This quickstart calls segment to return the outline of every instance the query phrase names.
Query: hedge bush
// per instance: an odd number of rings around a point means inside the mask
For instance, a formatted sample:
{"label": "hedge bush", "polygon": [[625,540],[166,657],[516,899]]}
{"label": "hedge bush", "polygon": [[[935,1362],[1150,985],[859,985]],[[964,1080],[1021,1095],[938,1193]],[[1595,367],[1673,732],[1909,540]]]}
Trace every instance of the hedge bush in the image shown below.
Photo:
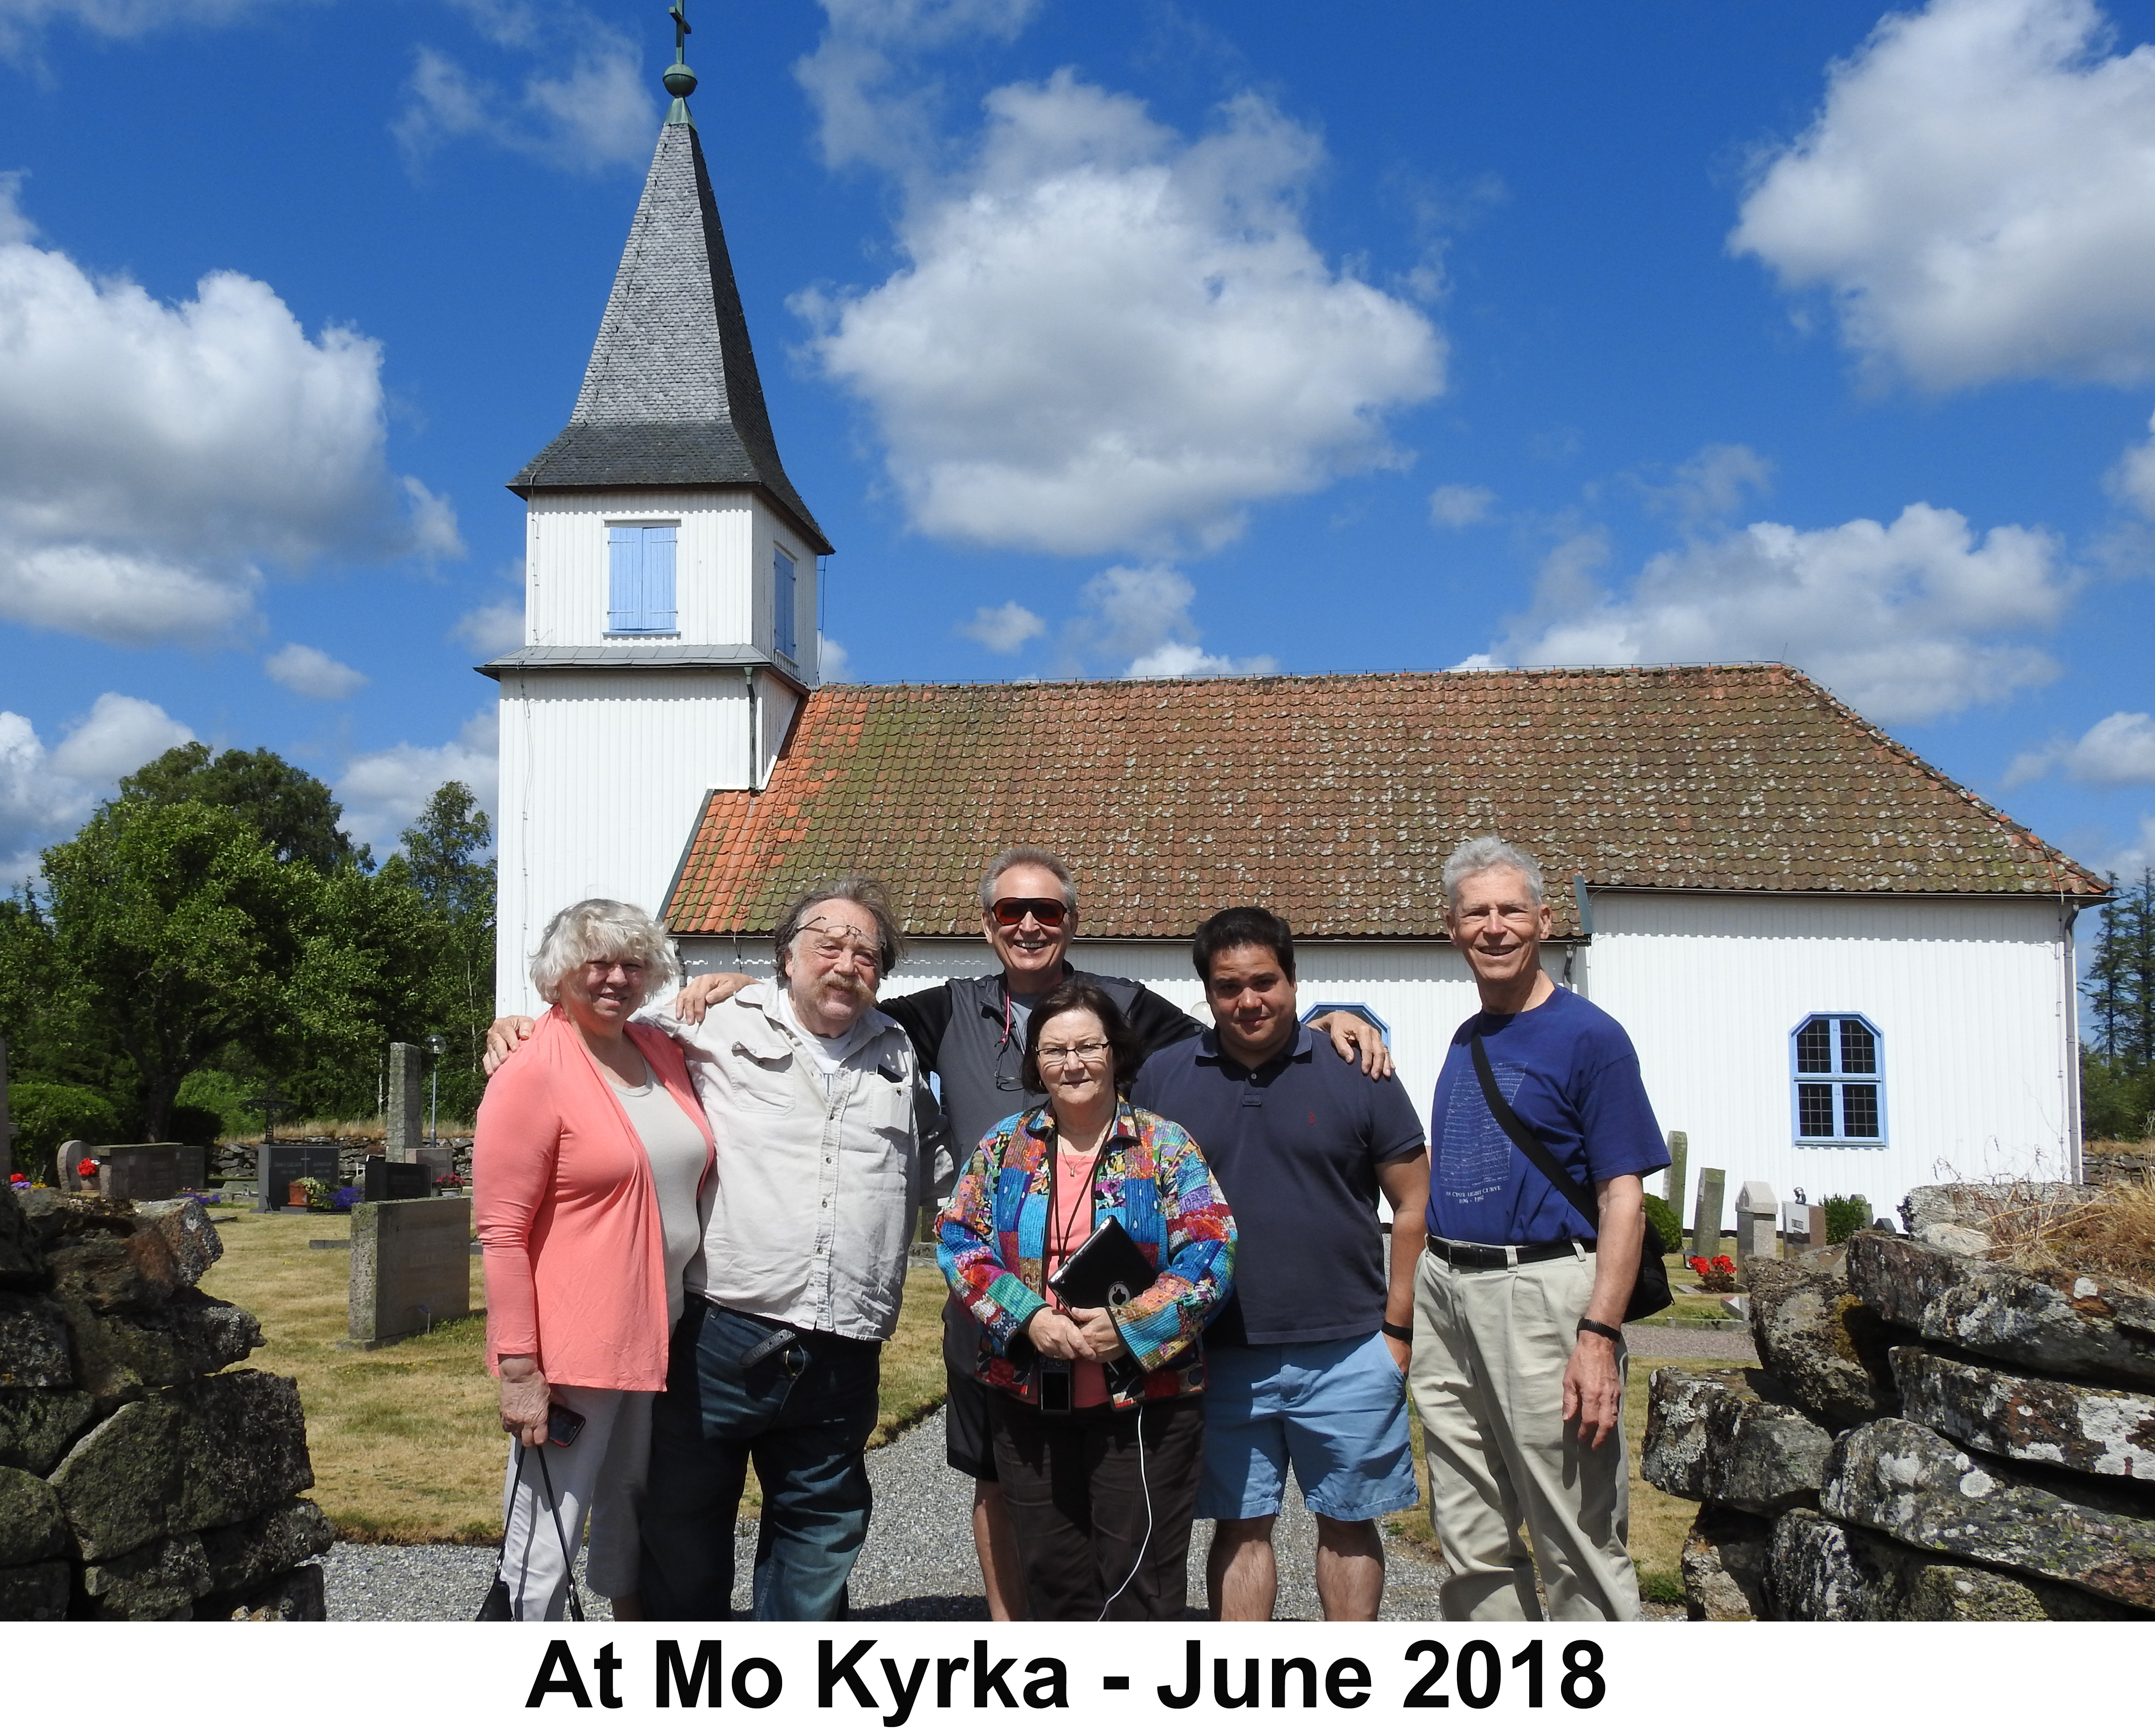
{"label": "hedge bush", "polygon": [[1647,1219],[1660,1236],[1665,1252],[1676,1252],[1683,1242],[1683,1230],[1680,1215],[1675,1208],[1657,1195],[1649,1192],[1645,1196],[1645,1208]]}
{"label": "hedge bush", "polygon": [[120,1113],[103,1096],[85,1088],[33,1080],[10,1083],[8,1091],[8,1114],[17,1127],[12,1148],[14,1168],[36,1182],[54,1182],[54,1161],[59,1145],[69,1139],[84,1139],[94,1144],[112,1144],[121,1139],[123,1129]]}

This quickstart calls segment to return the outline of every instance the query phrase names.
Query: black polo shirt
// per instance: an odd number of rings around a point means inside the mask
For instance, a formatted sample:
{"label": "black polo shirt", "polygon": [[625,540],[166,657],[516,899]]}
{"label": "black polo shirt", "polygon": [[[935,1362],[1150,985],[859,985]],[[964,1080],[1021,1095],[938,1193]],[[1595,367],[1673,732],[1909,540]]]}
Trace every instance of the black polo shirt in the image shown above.
{"label": "black polo shirt", "polygon": [[1180,1124],[1192,1134],[1218,1181],[1237,1227],[1233,1296],[1205,1334],[1206,1344],[1225,1345],[1308,1343],[1374,1334],[1382,1324],[1390,1277],[1378,1206],[1377,1166],[1410,1155],[1427,1143],[1411,1101],[1398,1078],[1371,1080],[1306,1025],[1287,1047],[1253,1072],[1222,1053],[1211,1030],[1154,1052],[1141,1068],[1129,1093],[1133,1103]]}

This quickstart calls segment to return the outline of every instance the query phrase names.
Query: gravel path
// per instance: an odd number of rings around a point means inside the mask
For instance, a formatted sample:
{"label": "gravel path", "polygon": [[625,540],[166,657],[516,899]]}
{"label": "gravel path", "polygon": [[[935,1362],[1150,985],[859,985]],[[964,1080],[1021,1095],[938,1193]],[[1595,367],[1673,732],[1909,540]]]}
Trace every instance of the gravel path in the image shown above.
{"label": "gravel path", "polygon": [[[869,1535],[850,1582],[856,1616],[882,1621],[983,1621],[987,1616],[971,1545],[970,1483],[946,1467],[940,1414],[935,1414],[867,1458],[877,1505]],[[468,1621],[485,1595],[496,1558],[494,1550],[451,1545],[387,1546],[339,1543],[324,1559],[328,1614],[335,1621]],[[1314,1527],[1290,1477],[1275,1542],[1279,1569],[1278,1619],[1314,1620],[1320,1615],[1313,1580]],[[1749,1334],[1632,1325],[1625,1332],[1634,1367],[1651,1367],[1656,1360],[1714,1358],[1738,1363],[1756,1360]],[[1390,1544],[1383,1620],[1435,1621],[1443,1567],[1421,1552],[1396,1542]],[[1194,1613],[1206,1610],[1204,1564],[1213,1527],[1200,1520],[1190,1539],[1189,1601]],[[755,1529],[744,1524],[737,1549],[735,1609],[748,1607]],[[586,1612],[593,1620],[611,1619],[606,1600],[585,1593]]]}

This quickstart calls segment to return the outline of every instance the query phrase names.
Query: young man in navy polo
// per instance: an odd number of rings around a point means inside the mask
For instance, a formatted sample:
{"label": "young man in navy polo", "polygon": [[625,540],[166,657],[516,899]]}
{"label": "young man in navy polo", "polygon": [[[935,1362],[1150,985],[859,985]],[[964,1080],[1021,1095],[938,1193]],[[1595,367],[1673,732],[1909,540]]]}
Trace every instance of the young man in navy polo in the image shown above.
{"label": "young man in navy polo", "polygon": [[[1425,1135],[1405,1090],[1395,1078],[1369,1078],[1297,1022],[1293,945],[1287,924],[1269,911],[1247,907],[1221,910],[1197,929],[1192,955],[1215,1022],[1213,1029],[1155,1052],[1140,1070],[1129,1095],[1135,1104],[1180,1123],[1195,1135],[1236,1217],[1236,1294],[1206,1332],[1205,1452],[1197,1515],[1218,1522],[1206,1569],[1212,1610],[1217,1620],[1270,1620],[1277,1585],[1272,1539],[1290,1463],[1318,1529],[1316,1582],[1327,1620],[1374,1620],[1385,1572],[1377,1518],[1417,1504],[1404,1389],[1429,1173]],[[1381,1192],[1395,1215],[1389,1253],[1376,1207]]]}

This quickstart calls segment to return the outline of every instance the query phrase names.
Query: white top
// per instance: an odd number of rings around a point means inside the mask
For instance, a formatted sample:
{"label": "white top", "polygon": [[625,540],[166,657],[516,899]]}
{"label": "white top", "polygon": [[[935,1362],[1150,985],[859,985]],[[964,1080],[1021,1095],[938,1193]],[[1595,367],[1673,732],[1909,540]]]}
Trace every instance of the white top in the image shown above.
{"label": "white top", "polygon": [[703,1230],[699,1188],[711,1151],[701,1130],[648,1069],[644,1084],[633,1089],[612,1083],[648,1155],[661,1216],[669,1327],[678,1322],[683,1307],[683,1271],[701,1245]]}
{"label": "white top", "polygon": [[816,1064],[829,1083],[849,1057],[872,1033],[859,1018],[836,1037],[826,1037],[808,1028],[783,985],[773,985],[770,997],[772,1009],[791,1033],[800,1039],[807,1058]]}
{"label": "white top", "polygon": [[702,1255],[687,1271],[686,1287],[729,1308],[789,1324],[861,1339],[887,1339],[896,1324],[914,1213],[950,1174],[950,1160],[939,1111],[924,1088],[910,1042],[893,1019],[871,1009],[843,1039],[844,1057],[831,1073],[822,1072],[823,1057],[781,1011],[783,988],[755,982],[708,1012],[700,1027],[686,1027],[658,1008],[637,1017],[682,1041],[701,1103],[724,1157],[706,1216]]}

